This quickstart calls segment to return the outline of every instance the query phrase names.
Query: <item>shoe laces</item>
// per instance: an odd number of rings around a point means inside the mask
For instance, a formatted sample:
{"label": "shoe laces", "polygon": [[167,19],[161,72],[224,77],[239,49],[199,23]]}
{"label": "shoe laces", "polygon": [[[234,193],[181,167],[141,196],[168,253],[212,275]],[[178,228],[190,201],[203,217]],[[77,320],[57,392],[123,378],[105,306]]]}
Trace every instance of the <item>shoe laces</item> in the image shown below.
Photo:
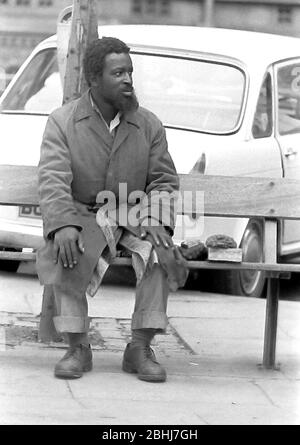
{"label": "shoe laces", "polygon": [[157,363],[155,355],[153,349],[149,346],[151,345],[146,345],[144,349],[143,349],[145,354],[145,358],[148,359],[150,359],[152,362]]}

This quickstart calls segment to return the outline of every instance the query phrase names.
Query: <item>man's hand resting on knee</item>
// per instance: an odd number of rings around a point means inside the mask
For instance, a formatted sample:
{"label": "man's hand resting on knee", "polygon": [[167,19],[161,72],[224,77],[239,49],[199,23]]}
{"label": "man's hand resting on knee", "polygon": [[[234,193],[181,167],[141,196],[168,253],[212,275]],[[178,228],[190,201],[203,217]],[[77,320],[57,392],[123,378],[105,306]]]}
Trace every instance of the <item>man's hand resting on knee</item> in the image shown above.
{"label": "man's hand resting on knee", "polygon": [[63,267],[67,268],[67,267],[71,268],[75,267],[78,262],[78,255],[84,253],[84,248],[82,236],[80,231],[75,227],[71,226],[67,226],[62,228],[55,232],[54,238],[53,257],[53,262],[56,263],[59,261],[62,263]]}
{"label": "man's hand resting on knee", "polygon": [[174,245],[171,237],[167,231],[163,226],[153,226],[149,225],[141,227],[141,238],[150,241],[156,252],[159,263],[166,273],[169,286],[172,291],[176,291],[180,287],[184,286],[188,276],[188,265],[186,260],[182,256],[178,247]]}
{"label": "man's hand resting on knee", "polygon": [[[143,226],[141,229],[141,238],[143,239],[147,239],[147,238],[157,246],[164,246],[165,248],[174,247],[174,245],[171,237],[164,227],[162,226],[153,226],[149,225],[147,226]],[[150,235],[150,240],[149,238]]]}

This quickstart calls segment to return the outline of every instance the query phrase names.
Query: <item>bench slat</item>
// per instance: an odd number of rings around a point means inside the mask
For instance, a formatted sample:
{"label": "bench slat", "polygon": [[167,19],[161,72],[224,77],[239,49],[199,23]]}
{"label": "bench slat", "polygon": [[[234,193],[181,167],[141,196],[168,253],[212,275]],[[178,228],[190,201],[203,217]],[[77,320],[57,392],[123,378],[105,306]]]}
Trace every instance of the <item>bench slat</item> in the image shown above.
{"label": "bench slat", "polygon": [[37,205],[39,201],[38,194],[37,167],[27,166],[20,166],[0,165],[0,205]]}
{"label": "bench slat", "polygon": [[[300,264],[286,264],[258,263],[248,263],[244,262],[240,263],[225,262],[193,261],[188,261],[188,265],[189,269],[208,269],[231,270],[233,269],[238,270],[258,270],[280,272],[300,272]],[[35,261],[36,257],[36,253],[26,252],[18,252],[0,251],[0,260],[29,261]],[[112,261],[112,265],[117,266],[132,266],[131,258],[125,257],[119,257]]]}
{"label": "bench slat", "polygon": [[[289,180],[285,178],[272,179],[268,178],[242,177],[199,175],[180,175],[181,185],[181,193],[193,190],[204,191],[204,208],[206,216],[251,217],[262,217],[292,219],[296,219],[300,218],[300,181],[296,180]],[[185,213],[190,213],[196,210],[194,202],[189,197],[189,193],[184,194]]]}
{"label": "bench slat", "polygon": [[[204,208],[200,206],[198,210],[200,214],[205,209],[205,216],[246,217],[269,217],[289,219],[300,219],[300,181],[282,178],[274,179],[267,178],[191,175],[180,175],[181,189],[181,194],[184,198],[184,213],[189,214],[197,212],[196,204],[191,191],[198,191],[200,200],[204,195]],[[19,205],[24,204],[38,205],[37,176],[37,167],[25,166],[2,166],[0,168],[0,204],[11,205]]]}
{"label": "bench slat", "polygon": [[[188,261],[188,269],[207,269],[230,270],[256,270],[280,272],[300,272],[300,264],[283,264],[279,263],[275,264],[242,262],[243,263],[221,262],[197,261]],[[120,266],[131,265],[131,261],[130,258],[118,258],[113,261],[112,265]]]}

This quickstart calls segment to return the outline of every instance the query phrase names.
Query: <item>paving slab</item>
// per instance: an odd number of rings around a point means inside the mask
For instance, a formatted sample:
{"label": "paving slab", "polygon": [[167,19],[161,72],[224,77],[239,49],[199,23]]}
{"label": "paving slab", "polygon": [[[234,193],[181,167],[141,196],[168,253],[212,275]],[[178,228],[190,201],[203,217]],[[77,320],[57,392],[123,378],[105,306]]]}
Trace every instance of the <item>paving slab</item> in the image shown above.
{"label": "paving slab", "polygon": [[121,371],[122,352],[94,351],[94,369],[77,380],[61,380],[53,378],[53,367],[61,355],[61,350],[24,346],[19,346],[0,353],[1,374],[0,397],[1,402],[0,413],[1,424],[132,424],[175,424],[211,425],[224,424],[297,424],[300,420],[300,409],[296,393],[300,388],[300,381],[295,382],[283,377],[272,378],[270,372],[259,378],[242,378],[238,376],[225,376],[215,370],[212,375],[182,359],[178,365],[173,361],[161,356],[161,363],[168,368],[168,381],[163,384],[155,384],[139,381],[135,375],[127,374]]}

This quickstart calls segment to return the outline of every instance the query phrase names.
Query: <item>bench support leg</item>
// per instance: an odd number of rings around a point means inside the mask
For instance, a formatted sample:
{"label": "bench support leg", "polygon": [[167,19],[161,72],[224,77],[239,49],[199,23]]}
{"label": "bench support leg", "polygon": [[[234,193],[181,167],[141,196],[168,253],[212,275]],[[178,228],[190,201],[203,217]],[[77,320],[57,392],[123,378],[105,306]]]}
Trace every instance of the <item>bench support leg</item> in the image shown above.
{"label": "bench support leg", "polygon": [[277,325],[278,309],[279,293],[279,278],[268,278],[267,289],[266,315],[265,324],[264,346],[263,359],[263,367],[267,369],[275,369],[275,357],[276,345]]}

